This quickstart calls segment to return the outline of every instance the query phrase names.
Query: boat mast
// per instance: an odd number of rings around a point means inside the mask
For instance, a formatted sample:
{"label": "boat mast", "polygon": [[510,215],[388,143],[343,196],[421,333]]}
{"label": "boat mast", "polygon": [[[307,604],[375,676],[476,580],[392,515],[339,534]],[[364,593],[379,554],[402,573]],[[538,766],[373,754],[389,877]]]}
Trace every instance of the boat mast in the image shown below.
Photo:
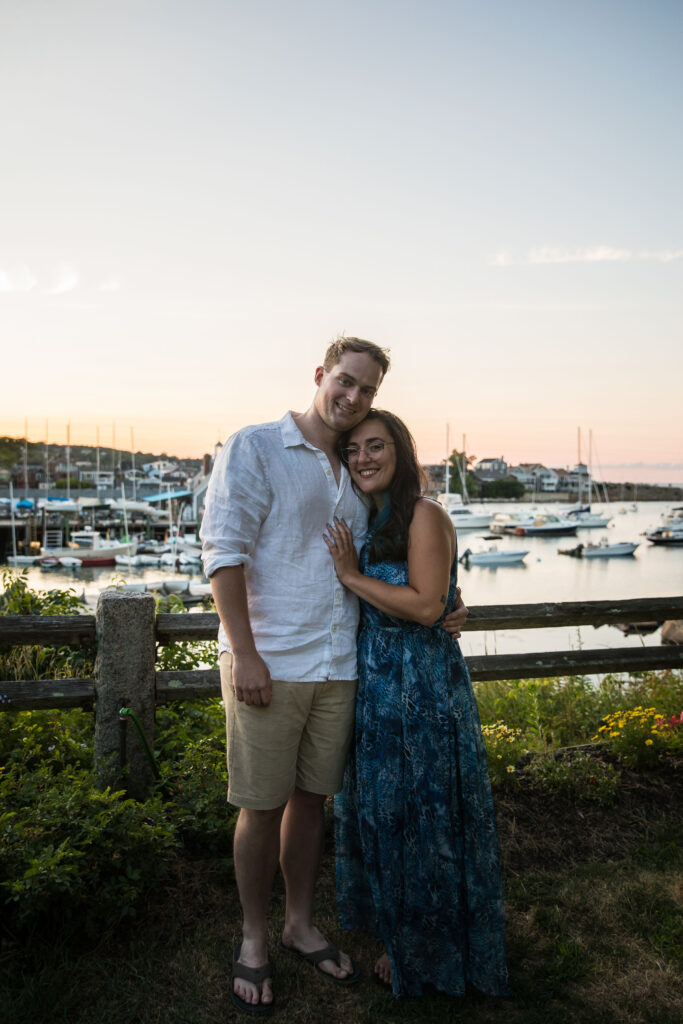
{"label": "boat mast", "polygon": [[46,503],[49,498],[49,455],[48,432],[48,421],[46,418],[45,425],[45,432],[46,436],[45,441],[45,469],[46,481],[45,479],[46,487]]}
{"label": "boat mast", "polygon": [[66,455],[67,477],[67,500],[70,500],[70,420],[67,424],[67,438]]}
{"label": "boat mast", "polygon": [[28,423],[27,418],[25,418],[24,431],[24,445],[23,458],[24,480],[24,499],[27,499],[28,495],[28,461],[27,456],[28,434]]}
{"label": "boat mast", "polygon": [[97,499],[98,505],[100,498],[100,429],[98,424],[96,430],[96,485]]}
{"label": "boat mast", "polygon": [[10,477],[9,484],[10,506],[11,530],[13,556],[16,564],[17,553],[16,536],[16,530],[14,514],[14,508],[13,485],[11,478]]}
{"label": "boat mast", "polygon": [[466,505],[468,502],[468,496],[466,478],[467,467],[466,458],[466,436],[463,432],[462,451],[462,483],[463,501]]}
{"label": "boat mast", "polygon": [[577,429],[577,447],[578,451],[577,460],[577,473],[578,503],[581,507],[581,473],[580,469],[581,461],[581,431],[580,426]]}
{"label": "boat mast", "polygon": [[134,437],[134,428],[131,426],[130,430],[131,434],[131,452],[132,462],[133,484],[133,501],[137,500],[136,499],[136,490],[135,467],[135,460]]}
{"label": "boat mast", "polygon": [[446,427],[446,451],[445,474],[445,483],[444,490],[447,495],[449,492],[449,462],[450,458],[449,437],[449,425],[447,422]]}

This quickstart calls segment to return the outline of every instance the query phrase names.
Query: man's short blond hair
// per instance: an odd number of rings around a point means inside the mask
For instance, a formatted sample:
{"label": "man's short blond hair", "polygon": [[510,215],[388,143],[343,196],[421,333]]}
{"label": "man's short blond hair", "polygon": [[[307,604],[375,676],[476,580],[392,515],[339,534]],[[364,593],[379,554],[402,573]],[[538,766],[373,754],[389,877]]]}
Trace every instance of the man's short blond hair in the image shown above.
{"label": "man's short blond hair", "polygon": [[348,337],[340,335],[328,346],[324,358],[323,366],[327,372],[339,362],[343,354],[348,351],[367,353],[373,359],[377,362],[382,371],[382,378],[390,368],[389,350],[381,347],[370,341],[354,337]]}

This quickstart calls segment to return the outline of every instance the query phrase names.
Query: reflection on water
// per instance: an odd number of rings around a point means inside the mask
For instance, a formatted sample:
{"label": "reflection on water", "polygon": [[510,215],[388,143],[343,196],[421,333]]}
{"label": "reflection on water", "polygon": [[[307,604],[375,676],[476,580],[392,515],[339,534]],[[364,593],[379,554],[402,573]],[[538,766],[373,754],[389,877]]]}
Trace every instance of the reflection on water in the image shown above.
{"label": "reflection on water", "polygon": [[[636,512],[618,513],[612,506],[593,505],[594,510],[615,515],[609,528],[579,530],[576,537],[504,537],[499,542],[500,549],[526,548],[529,552],[523,565],[459,567],[459,580],[466,603],[473,605],[536,603],[541,602],[614,600],[627,598],[676,596],[683,593],[683,548],[658,547],[650,544],[642,534],[659,523],[661,515],[672,506],[668,503],[642,503]],[[513,630],[490,633],[465,633],[461,642],[464,654],[508,653],[537,650],[555,650],[660,644],[660,631],[646,637],[625,637],[615,626],[582,626],[523,631]],[[578,542],[596,542],[606,536],[610,543],[621,541],[638,542],[639,546],[632,556],[601,559],[578,559],[560,555],[558,550],[575,547]],[[475,550],[486,547],[486,543],[473,531],[460,536],[460,548],[468,546]]]}
{"label": "reflection on water", "polygon": [[[525,562],[499,566],[459,566],[459,580],[466,603],[471,605],[515,604],[551,601],[610,600],[640,597],[663,597],[683,594],[683,548],[658,547],[649,543],[642,534],[659,523],[661,515],[672,506],[668,503],[642,503],[637,511],[619,515],[617,508],[594,504],[593,509],[615,515],[609,529],[578,530],[577,537],[506,537],[496,540],[500,549],[528,549]],[[658,644],[661,635],[624,637],[614,626],[584,627],[465,633],[461,642],[465,654],[485,654]],[[30,586],[38,589],[71,588],[87,597],[93,607],[100,590],[119,581],[155,581],[172,578],[177,574],[164,567],[129,568],[119,566],[85,568],[80,570],[28,568]],[[605,559],[577,559],[559,555],[558,549],[574,547],[580,541],[593,543],[606,536],[610,542],[623,541],[640,542],[634,556]],[[459,538],[459,549],[483,550],[488,545],[482,538],[486,530],[462,532]],[[204,581],[201,568],[180,575],[189,580]],[[546,506],[559,511],[563,506]]]}

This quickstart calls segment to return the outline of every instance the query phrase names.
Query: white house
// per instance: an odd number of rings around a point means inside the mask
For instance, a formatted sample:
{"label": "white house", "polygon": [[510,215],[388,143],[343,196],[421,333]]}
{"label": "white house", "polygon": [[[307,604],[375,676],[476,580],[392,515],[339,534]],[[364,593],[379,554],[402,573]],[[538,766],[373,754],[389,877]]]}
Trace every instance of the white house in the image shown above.
{"label": "white house", "polygon": [[145,474],[152,477],[156,477],[160,479],[164,476],[174,471],[178,468],[176,463],[166,460],[160,459],[142,465],[142,469]]}
{"label": "white house", "polygon": [[558,490],[559,479],[557,473],[541,464],[533,463],[524,463],[511,469],[509,473],[522,483],[527,490],[546,492],[554,492]]}

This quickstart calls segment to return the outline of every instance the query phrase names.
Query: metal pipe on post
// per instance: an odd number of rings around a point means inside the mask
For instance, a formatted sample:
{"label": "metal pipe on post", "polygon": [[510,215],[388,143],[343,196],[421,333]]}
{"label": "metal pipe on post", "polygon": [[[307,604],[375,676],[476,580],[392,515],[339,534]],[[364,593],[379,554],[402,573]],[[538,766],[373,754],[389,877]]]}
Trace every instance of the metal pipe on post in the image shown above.
{"label": "metal pipe on post", "polygon": [[95,695],[96,701],[94,759],[98,784],[103,788],[125,786],[130,796],[141,800],[147,796],[154,780],[154,773],[143,744],[133,729],[126,730],[124,751],[122,747],[120,712],[124,706],[132,709],[151,749],[154,742],[155,672],[155,602],[152,594],[105,591],[99,597],[96,615],[97,655],[95,667]]}

